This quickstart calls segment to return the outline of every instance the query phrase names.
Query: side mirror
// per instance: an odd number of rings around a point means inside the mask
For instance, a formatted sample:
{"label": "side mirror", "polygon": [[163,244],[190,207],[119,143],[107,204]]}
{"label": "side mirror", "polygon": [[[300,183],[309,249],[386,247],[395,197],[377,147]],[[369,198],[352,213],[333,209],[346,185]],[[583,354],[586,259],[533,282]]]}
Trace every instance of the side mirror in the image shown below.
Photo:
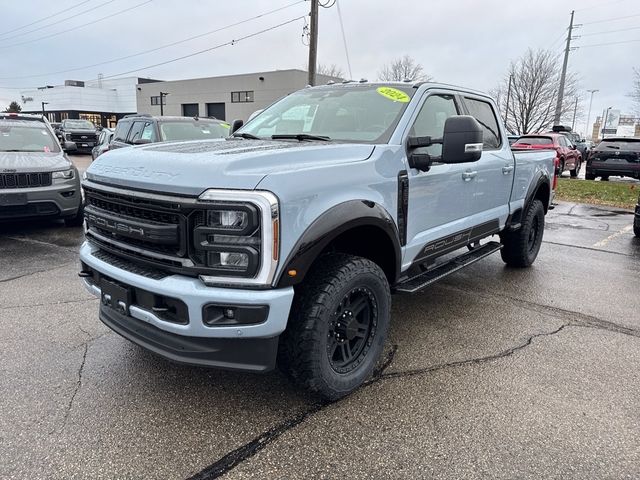
{"label": "side mirror", "polygon": [[575,147],[577,146],[572,144],[570,147],[571,150],[576,150],[577,147]]}
{"label": "side mirror", "polygon": [[66,152],[73,152],[77,150],[77,144],[76,146],[75,142],[71,142],[65,141],[63,144],[63,150]]}
{"label": "side mirror", "polygon": [[142,138],[137,138],[139,139],[135,139],[132,143],[134,145],[142,145],[152,143],[151,140],[152,139]]}
{"label": "side mirror", "polygon": [[443,139],[442,155],[440,162],[448,164],[474,162],[481,158],[483,146],[483,129],[473,116],[460,115],[450,117],[445,121]]}
{"label": "side mirror", "polygon": [[232,134],[244,125],[244,124],[243,120],[239,119],[235,119],[237,120],[233,120],[230,131],[230,134]]}

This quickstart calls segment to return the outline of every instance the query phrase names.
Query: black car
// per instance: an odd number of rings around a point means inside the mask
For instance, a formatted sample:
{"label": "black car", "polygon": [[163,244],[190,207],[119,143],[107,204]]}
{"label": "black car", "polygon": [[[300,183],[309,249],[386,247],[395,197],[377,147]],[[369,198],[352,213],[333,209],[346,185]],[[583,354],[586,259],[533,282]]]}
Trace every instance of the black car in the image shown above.
{"label": "black car", "polygon": [[639,195],[637,206],[636,204],[635,213],[633,228],[635,236],[640,238],[640,196]]}
{"label": "black car", "polygon": [[587,160],[586,169],[586,180],[593,180],[600,175],[602,180],[608,180],[610,176],[626,176],[640,179],[640,137],[612,137],[604,139],[591,151]]}
{"label": "black car", "polygon": [[227,137],[229,133],[229,124],[223,121],[210,118],[167,116],[157,117],[146,115],[128,115],[119,121],[110,145],[110,149],[158,142],[215,139]]}
{"label": "black car", "polygon": [[[97,144],[98,134],[97,129],[93,123],[87,120],[69,119],[64,119],[61,123],[57,134],[62,144],[65,145],[65,151],[69,152],[88,153],[90,154],[93,148]],[[75,144],[75,148],[67,148],[64,142]]]}

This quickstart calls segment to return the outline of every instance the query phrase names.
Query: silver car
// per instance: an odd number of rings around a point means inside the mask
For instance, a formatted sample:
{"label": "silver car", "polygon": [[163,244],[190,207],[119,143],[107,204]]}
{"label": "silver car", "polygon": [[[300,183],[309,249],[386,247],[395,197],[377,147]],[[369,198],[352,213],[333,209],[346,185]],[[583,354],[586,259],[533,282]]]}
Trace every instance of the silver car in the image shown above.
{"label": "silver car", "polygon": [[109,150],[111,141],[114,133],[114,129],[108,128],[103,128],[99,135],[97,145],[93,148],[91,153],[93,162],[99,156],[103,153]]}
{"label": "silver car", "polygon": [[83,205],[78,171],[63,151],[48,121],[43,116],[9,113],[0,113],[0,221],[39,217],[62,218],[68,226],[77,226],[83,223]]}

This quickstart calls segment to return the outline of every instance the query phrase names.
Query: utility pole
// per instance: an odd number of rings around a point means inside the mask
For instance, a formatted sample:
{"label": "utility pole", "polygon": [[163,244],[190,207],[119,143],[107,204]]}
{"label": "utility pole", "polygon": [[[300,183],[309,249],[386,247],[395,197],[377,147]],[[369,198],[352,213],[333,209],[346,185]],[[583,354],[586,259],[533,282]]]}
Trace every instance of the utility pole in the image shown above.
{"label": "utility pole", "polygon": [[310,25],[309,59],[308,64],[308,84],[312,86],[315,85],[316,70],[317,62],[317,52],[318,30],[318,0],[311,0]]}
{"label": "utility pole", "polygon": [[[590,90],[586,90],[591,94],[590,99],[589,107],[588,111],[587,120],[585,131],[585,138],[589,135],[590,131],[589,132],[589,127],[590,115],[592,107],[593,97],[594,93],[598,92],[600,90],[594,89]],[[592,133],[591,136],[593,136]]]}
{"label": "utility pole", "polygon": [[601,133],[601,139],[604,139],[604,135],[605,135],[604,131],[606,128],[607,123],[608,119],[609,111],[611,110],[612,106],[611,106],[606,109],[606,114],[605,114],[602,126]]}
{"label": "utility pole", "polygon": [[513,74],[510,74],[509,77],[508,87],[506,103],[505,112],[505,116],[504,121],[506,127],[507,121],[511,92],[512,82],[513,78]]}
{"label": "utility pole", "polygon": [[555,113],[554,120],[554,125],[559,125],[561,118],[563,101],[565,85],[566,75],[569,53],[571,48],[570,45],[572,37],[572,33],[574,26],[573,22],[574,20],[574,10],[571,13],[571,18],[567,37],[562,70]]}
{"label": "utility pole", "polygon": [[578,101],[578,97],[576,97],[575,101],[573,118],[572,123],[572,128],[571,126],[572,132],[575,126],[575,122],[577,111]]}
{"label": "utility pole", "polygon": [[46,105],[50,102],[43,102],[45,101],[41,102],[42,114],[44,118],[45,115],[45,105]]}
{"label": "utility pole", "polygon": [[166,92],[160,92],[160,116],[163,116],[163,110],[164,98],[170,94]]}

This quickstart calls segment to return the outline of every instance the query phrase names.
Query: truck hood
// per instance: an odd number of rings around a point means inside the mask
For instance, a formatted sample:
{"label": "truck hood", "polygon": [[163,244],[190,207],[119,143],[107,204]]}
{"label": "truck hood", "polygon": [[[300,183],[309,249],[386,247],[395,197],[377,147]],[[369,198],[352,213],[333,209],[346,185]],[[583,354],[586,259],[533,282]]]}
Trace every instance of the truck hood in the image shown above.
{"label": "truck hood", "polygon": [[367,159],[373,151],[374,145],[337,143],[234,139],[163,143],[112,150],[101,155],[87,170],[87,178],[96,182],[147,190],[189,195],[197,195],[209,188],[244,189],[254,189],[263,178],[271,173],[301,170],[323,166],[361,161]]}
{"label": "truck hood", "polygon": [[41,172],[63,170],[70,168],[72,164],[66,157],[63,152],[54,153],[40,152],[0,152],[0,173],[7,172],[15,173],[30,172]]}

